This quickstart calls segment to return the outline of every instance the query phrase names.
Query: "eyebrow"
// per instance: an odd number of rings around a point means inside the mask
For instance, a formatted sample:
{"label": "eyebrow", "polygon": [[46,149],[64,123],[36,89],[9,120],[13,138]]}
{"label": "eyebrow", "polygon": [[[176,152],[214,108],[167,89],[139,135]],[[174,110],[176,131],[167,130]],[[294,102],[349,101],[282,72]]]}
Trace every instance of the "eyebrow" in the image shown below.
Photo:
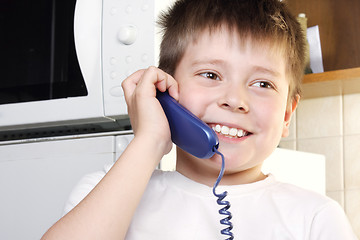
{"label": "eyebrow", "polygon": [[253,69],[254,72],[263,73],[271,75],[276,77],[280,75],[281,74],[277,71],[273,70],[273,69],[261,66],[254,66]]}
{"label": "eyebrow", "polygon": [[204,65],[224,65],[222,66],[226,65],[226,61],[221,59],[206,59],[204,60],[200,59],[198,60],[194,60],[191,64],[191,66]]}
{"label": "eyebrow", "polygon": [[[226,66],[227,64],[225,60],[221,59],[195,59],[191,64],[191,66],[204,65],[215,65]],[[251,67],[251,72],[256,73],[262,73],[276,77],[280,76],[281,74],[277,71],[270,68],[259,65],[256,65]]]}

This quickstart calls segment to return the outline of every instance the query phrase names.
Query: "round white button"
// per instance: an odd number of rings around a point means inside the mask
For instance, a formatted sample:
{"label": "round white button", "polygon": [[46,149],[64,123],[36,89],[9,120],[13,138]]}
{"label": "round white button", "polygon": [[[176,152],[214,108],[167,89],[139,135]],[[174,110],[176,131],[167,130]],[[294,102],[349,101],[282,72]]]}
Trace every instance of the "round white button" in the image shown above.
{"label": "round white button", "polygon": [[127,56],[125,59],[127,63],[131,63],[133,60],[134,59],[130,56]]}
{"label": "round white button", "polygon": [[110,11],[111,16],[112,15],[116,15],[118,13],[118,9],[116,8],[112,8]]}
{"label": "round white button", "polygon": [[110,64],[112,65],[116,65],[117,63],[117,59],[115,57],[111,57],[113,58],[110,58]]}
{"label": "round white button", "polygon": [[147,11],[149,9],[149,5],[148,4],[144,4],[141,9],[143,10],[141,11]]}
{"label": "round white button", "polygon": [[119,41],[124,44],[126,45],[130,45],[134,43],[136,41],[138,32],[137,28],[135,26],[129,25],[130,26],[121,27],[119,31],[117,36]]}
{"label": "round white button", "polygon": [[110,75],[111,79],[115,79],[117,77],[117,73],[114,71],[110,73]]}
{"label": "round white button", "polygon": [[133,10],[131,6],[129,6],[131,5],[127,6],[125,11],[127,11],[125,12],[129,14],[132,13]]}
{"label": "round white button", "polygon": [[111,88],[110,91],[109,90],[111,96],[116,97],[120,97],[124,96],[124,93],[121,86],[115,86]]}

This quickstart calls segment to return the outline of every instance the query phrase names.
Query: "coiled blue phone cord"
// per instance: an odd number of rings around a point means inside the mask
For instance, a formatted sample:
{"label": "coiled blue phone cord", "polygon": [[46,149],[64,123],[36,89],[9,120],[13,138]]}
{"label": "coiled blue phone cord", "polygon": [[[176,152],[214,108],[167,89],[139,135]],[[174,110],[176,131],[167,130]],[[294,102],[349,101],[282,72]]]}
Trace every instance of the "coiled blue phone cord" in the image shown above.
{"label": "coiled blue phone cord", "polygon": [[217,194],[215,190],[218,185],[220,182],[223,176],[225,168],[225,162],[224,155],[221,153],[214,147],[214,151],[221,156],[222,160],[222,164],[220,172],[218,177],[213,187],[213,194],[218,198],[217,200],[217,204],[219,205],[223,205],[225,206],[218,211],[222,215],[227,215],[227,217],[223,219],[220,220],[220,224],[227,225],[228,227],[221,230],[221,234],[229,236],[226,240],[230,240],[234,239],[233,233],[230,231],[233,229],[233,225],[230,221],[232,218],[231,212],[227,210],[231,207],[229,201],[225,201],[223,200],[227,195],[227,191],[223,192],[224,193]]}

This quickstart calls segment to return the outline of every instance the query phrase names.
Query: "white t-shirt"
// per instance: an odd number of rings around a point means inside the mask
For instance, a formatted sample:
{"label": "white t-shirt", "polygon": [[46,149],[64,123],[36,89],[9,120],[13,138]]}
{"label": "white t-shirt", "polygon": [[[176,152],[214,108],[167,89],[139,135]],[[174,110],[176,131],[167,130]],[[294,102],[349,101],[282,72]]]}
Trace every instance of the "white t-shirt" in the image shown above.
{"label": "white t-shirt", "polygon": [[[231,206],[229,210],[232,214],[232,218],[234,239],[251,240],[337,240],[357,240],[342,209],[336,202],[325,196],[286,183],[276,182],[274,175],[269,175],[265,180],[249,184],[230,186],[218,186],[215,192],[220,193],[226,190],[229,194],[224,200],[230,201]],[[151,179],[134,216],[126,237],[127,240],[142,240],[146,239],[167,240],[197,240],[202,239],[211,240],[228,239],[219,232],[228,226],[220,224],[220,219],[227,217],[219,214],[218,210],[223,207],[216,203],[217,198],[212,194],[212,188],[195,182],[176,172],[164,172],[156,169]],[[102,172],[98,172],[84,177],[73,191],[65,208],[66,212],[70,211],[101,179],[109,169],[108,167]]]}

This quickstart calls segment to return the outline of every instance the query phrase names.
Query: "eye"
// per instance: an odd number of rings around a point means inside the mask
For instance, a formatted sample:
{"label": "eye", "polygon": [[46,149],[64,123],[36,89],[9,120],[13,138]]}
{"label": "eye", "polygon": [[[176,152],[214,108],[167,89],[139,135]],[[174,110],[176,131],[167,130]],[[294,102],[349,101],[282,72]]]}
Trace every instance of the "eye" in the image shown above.
{"label": "eye", "polygon": [[266,81],[257,81],[259,82],[255,82],[253,85],[253,86],[263,88],[275,89],[273,85],[270,83]]}
{"label": "eye", "polygon": [[220,80],[219,76],[216,74],[212,72],[204,72],[206,73],[201,73],[200,75],[206,78],[213,80]]}

